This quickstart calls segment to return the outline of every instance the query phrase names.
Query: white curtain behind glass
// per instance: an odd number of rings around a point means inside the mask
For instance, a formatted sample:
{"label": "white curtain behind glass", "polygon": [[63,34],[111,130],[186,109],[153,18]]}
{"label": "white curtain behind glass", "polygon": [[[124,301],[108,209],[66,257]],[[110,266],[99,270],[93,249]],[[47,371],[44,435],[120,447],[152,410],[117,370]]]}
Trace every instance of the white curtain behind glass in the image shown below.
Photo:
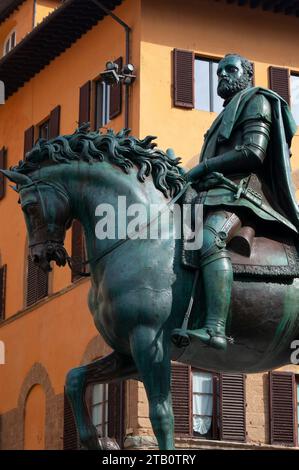
{"label": "white curtain behind glass", "polygon": [[208,433],[211,427],[212,422],[213,408],[213,381],[212,374],[204,372],[197,371],[193,371],[193,428],[194,432],[204,435]]}

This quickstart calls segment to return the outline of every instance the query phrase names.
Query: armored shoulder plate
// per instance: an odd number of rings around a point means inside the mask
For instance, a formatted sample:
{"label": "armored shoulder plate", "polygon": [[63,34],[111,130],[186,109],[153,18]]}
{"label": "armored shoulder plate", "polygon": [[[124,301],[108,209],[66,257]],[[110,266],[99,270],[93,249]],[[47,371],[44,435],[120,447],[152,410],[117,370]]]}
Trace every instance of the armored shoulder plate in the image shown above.
{"label": "armored shoulder plate", "polygon": [[248,120],[253,120],[253,119],[266,121],[267,123],[271,124],[272,121],[271,116],[271,105],[268,99],[262,94],[258,93],[251,99],[244,109],[238,123],[242,123]]}

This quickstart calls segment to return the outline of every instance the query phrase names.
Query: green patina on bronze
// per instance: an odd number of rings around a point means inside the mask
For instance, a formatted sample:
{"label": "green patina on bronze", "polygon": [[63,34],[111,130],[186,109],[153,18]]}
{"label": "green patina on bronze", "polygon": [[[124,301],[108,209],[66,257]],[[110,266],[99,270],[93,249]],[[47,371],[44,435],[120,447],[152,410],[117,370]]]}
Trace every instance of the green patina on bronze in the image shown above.
{"label": "green patina on bronze", "polygon": [[[297,239],[295,213],[286,206],[280,213],[279,197],[275,191],[272,199],[264,192],[257,198],[295,226],[293,231],[278,218],[267,222],[253,207],[235,209],[220,199],[215,206],[208,201],[218,187],[226,189],[235,202],[246,197],[246,190],[256,191],[240,182],[257,168],[247,164],[256,150],[256,164],[266,151],[268,127],[273,125],[274,108],[270,106],[261,126],[262,139],[256,143],[254,151],[241,139],[234,142],[229,141],[235,134],[234,121],[223,128],[226,140],[218,144],[227,148],[221,164],[221,154],[205,159],[203,150],[203,162],[186,176],[172,153],[154,149],[151,136],[141,140],[129,136],[128,132],[100,134],[90,131],[85,125],[71,135],[59,137],[48,142],[41,140],[18,166],[3,172],[16,185],[27,226],[31,257],[46,271],[53,259],[60,266],[67,262],[67,254],[63,245],[66,231],[76,217],[83,225],[90,264],[91,282],[88,303],[96,328],[115,352],[88,365],[72,369],[67,376],[66,391],[72,405],[82,446],[89,449],[105,448],[107,441],[98,438],[89,416],[84,398],[87,385],[93,382],[102,383],[133,378],[143,381],[147,393],[151,421],[160,449],[174,449],[173,420],[170,389],[171,359],[204,369],[231,372],[254,372],[275,368],[290,362],[290,342],[299,337],[299,280],[297,275],[289,275],[288,266],[278,267],[279,276],[270,270],[267,278],[256,266],[245,265],[245,276],[233,275],[231,260],[234,256],[229,244],[230,229],[224,232],[223,223],[227,221],[226,212],[236,213],[233,227],[252,222],[257,236],[265,235],[271,246],[280,246],[269,237],[268,223],[289,243],[292,237]],[[168,239],[125,240],[120,246],[117,240],[99,240],[95,234],[97,206],[102,203],[111,204],[118,216],[118,196],[127,196],[127,206],[141,202],[147,209],[153,204],[164,206],[181,193],[188,179],[193,181],[205,205],[204,244],[199,254],[199,287],[195,283],[196,269],[186,269],[182,262],[182,242],[171,231]],[[258,89],[250,89],[247,82],[246,98],[269,95]],[[182,329],[185,313],[188,309],[192,292],[195,298],[186,327]],[[289,144],[292,132],[291,118],[284,128]],[[217,173],[223,174],[235,184],[229,191],[225,183]],[[238,61],[229,72],[242,76]],[[238,106],[232,107],[234,98],[226,105],[238,115]],[[282,101],[276,97],[276,105],[280,110]],[[255,181],[263,182],[260,170]],[[235,341],[227,342],[227,334]],[[230,61],[220,62],[220,68]],[[209,134],[204,145],[209,146]],[[292,271],[296,274],[296,260]],[[289,188],[284,188],[284,194],[288,194]],[[233,96],[243,92],[238,89]],[[259,125],[252,119],[252,126]],[[290,244],[289,253],[295,248]]]}

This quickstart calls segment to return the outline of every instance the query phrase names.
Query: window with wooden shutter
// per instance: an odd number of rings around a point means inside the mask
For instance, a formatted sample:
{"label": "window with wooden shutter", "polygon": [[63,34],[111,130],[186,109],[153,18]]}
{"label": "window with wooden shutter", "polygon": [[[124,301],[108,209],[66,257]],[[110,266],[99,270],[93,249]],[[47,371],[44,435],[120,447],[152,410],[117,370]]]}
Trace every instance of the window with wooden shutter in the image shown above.
{"label": "window with wooden shutter", "polygon": [[[5,194],[6,183],[6,179],[2,173],[0,173],[0,200],[4,198]],[[4,146],[0,151],[0,169],[6,169],[6,150]]]}
{"label": "window with wooden shutter", "polygon": [[60,105],[59,105],[52,110],[50,114],[49,125],[49,139],[51,139],[57,137],[60,133],[60,117],[61,109]]}
{"label": "window with wooden shutter", "polygon": [[171,383],[172,401],[174,417],[174,428],[176,436],[191,435],[192,431],[192,400],[191,377],[191,370],[190,366],[178,363],[172,363],[172,376]]}
{"label": "window with wooden shutter", "polygon": [[270,403],[270,440],[271,444],[296,445],[295,420],[295,377],[293,373],[283,372],[270,372],[269,375]]}
{"label": "window with wooden shutter", "polygon": [[28,306],[32,305],[41,299],[48,295],[48,281],[49,273],[43,271],[40,267],[36,266],[28,254],[27,261],[27,284],[26,305]]}
{"label": "window with wooden shutter", "polygon": [[80,87],[79,104],[79,125],[81,125],[84,123],[90,122],[90,111],[91,89],[91,81],[87,81],[84,85]]}
{"label": "window with wooden shutter", "polygon": [[270,66],[269,69],[269,74],[270,88],[282,97],[286,102],[290,104],[290,91],[289,70],[286,68],[282,68]]}
{"label": "window with wooden shutter", "polygon": [[71,406],[67,397],[66,393],[64,393],[64,415],[63,438],[63,450],[79,450],[79,439],[77,430],[75,420]]}
{"label": "window with wooden shutter", "polygon": [[32,126],[26,130],[24,134],[24,158],[26,154],[26,153],[32,149],[34,144],[34,126]]}
{"label": "window with wooden shutter", "polygon": [[[121,114],[122,108],[122,85],[123,84],[119,83],[116,85],[110,86],[110,103],[109,118],[112,119],[116,117]],[[119,57],[118,59],[114,61],[118,66],[118,73],[121,73],[123,65],[123,61],[122,57]]]}
{"label": "window with wooden shutter", "polygon": [[182,50],[178,49],[174,49],[173,54],[173,88],[174,106],[192,109],[194,106],[194,53],[190,51]]}
{"label": "window with wooden shutter", "polygon": [[83,228],[81,224],[78,220],[74,220],[72,226],[72,258],[73,262],[72,267],[72,282],[73,282],[81,277],[80,272],[86,272],[86,265],[82,264],[85,262],[86,258],[85,242]]}
{"label": "window with wooden shutter", "polygon": [[3,265],[0,269],[0,321],[4,320],[5,318],[5,310],[6,290],[6,281],[7,265]]}
{"label": "window with wooden shutter", "polygon": [[220,376],[220,439],[228,441],[239,441],[243,442],[246,441],[246,407],[245,384],[245,374],[234,374],[222,373]]}

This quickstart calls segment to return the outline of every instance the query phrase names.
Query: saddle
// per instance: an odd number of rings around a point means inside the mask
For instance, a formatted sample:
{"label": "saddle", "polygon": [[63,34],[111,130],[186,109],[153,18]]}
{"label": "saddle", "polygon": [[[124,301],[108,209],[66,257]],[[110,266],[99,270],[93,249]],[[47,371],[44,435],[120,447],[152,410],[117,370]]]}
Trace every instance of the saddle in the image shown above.
{"label": "saddle", "polygon": [[[298,248],[292,235],[287,235],[281,236],[273,234],[265,236],[256,236],[254,231],[249,227],[242,227],[227,245],[227,249],[231,259],[235,279],[248,277],[261,278],[275,278],[283,280],[288,280],[299,277],[299,257]],[[200,269],[200,250],[190,250],[188,246],[189,242],[183,230],[182,262],[183,266],[190,269]],[[191,202],[195,195],[192,189],[184,202]]]}

